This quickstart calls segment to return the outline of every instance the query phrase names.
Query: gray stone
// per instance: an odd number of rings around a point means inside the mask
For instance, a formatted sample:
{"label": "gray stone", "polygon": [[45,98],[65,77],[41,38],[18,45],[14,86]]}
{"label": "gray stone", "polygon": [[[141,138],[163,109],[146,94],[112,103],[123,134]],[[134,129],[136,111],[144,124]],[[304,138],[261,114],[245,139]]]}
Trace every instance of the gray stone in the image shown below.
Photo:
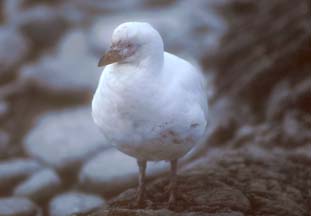
{"label": "gray stone", "polygon": [[9,198],[0,198],[0,215],[5,216],[42,216],[41,211],[34,203],[27,199],[25,198],[11,197]]}
{"label": "gray stone", "polygon": [[40,50],[43,48],[50,46],[53,46],[62,35],[67,28],[67,24],[65,20],[60,11],[55,8],[43,5],[38,5],[30,8],[19,13],[19,17],[15,15],[13,20],[12,20],[17,27],[19,29],[28,37],[30,41],[32,41],[33,48]]}
{"label": "gray stone", "polygon": [[32,48],[38,50],[54,45],[56,41],[60,38],[67,26],[65,19],[62,12],[57,8],[45,5],[44,3],[34,4],[33,0],[5,0],[4,3],[3,9],[6,21],[9,25],[13,26],[21,31],[32,43]]}
{"label": "gray stone", "polygon": [[17,20],[20,20],[21,18],[21,14],[28,10],[31,6],[35,6],[34,5],[32,0],[3,0],[3,14],[7,23],[12,24]]}
{"label": "gray stone", "polygon": [[311,145],[305,145],[305,146],[298,148],[297,148],[295,152],[300,155],[303,155],[305,157],[310,157],[311,153]]}
{"label": "gray stone", "polygon": [[90,54],[87,46],[85,33],[79,30],[73,30],[67,34],[61,41],[57,49],[54,54],[46,55],[39,59],[37,63],[32,64],[25,66],[21,69],[21,77],[30,80],[39,86],[39,87],[58,92],[67,91],[71,92],[92,91],[96,89],[97,83],[102,69],[97,67],[97,63],[98,59]]}
{"label": "gray stone", "polygon": [[68,192],[57,196],[50,201],[49,208],[49,212],[50,216],[66,216],[79,213],[83,213],[88,212],[97,208],[104,205],[105,201],[101,198],[95,195],[81,193],[79,192]]}
{"label": "gray stone", "polygon": [[9,110],[9,106],[7,102],[5,101],[1,101],[0,99],[0,119],[7,115],[7,114]]}
{"label": "gray stone", "polygon": [[266,109],[266,118],[273,121],[280,120],[285,116],[287,111],[299,110],[301,111],[308,112],[308,106],[306,102],[309,100],[310,91],[311,79],[307,78],[294,85],[292,85],[289,80],[284,80],[276,84],[267,100]]}
{"label": "gray stone", "polygon": [[42,168],[41,163],[40,165],[37,161],[30,159],[14,159],[0,163],[0,189],[6,190],[8,189],[16,183],[24,179],[28,176]]}
{"label": "gray stone", "polygon": [[82,8],[85,10],[94,11],[109,12],[121,10],[126,10],[133,9],[139,7],[141,0],[117,0],[113,1],[91,0],[86,1],[82,0],[70,0],[68,4],[72,6],[73,7],[77,7]]}
{"label": "gray stone", "polygon": [[22,34],[16,30],[12,28],[0,27],[0,78],[5,75],[11,72],[15,69],[24,61],[27,56],[29,52],[29,44],[28,42]]}
{"label": "gray stone", "polygon": [[3,10],[3,14],[6,20],[7,21],[9,22],[15,18],[16,18],[16,14],[19,14],[21,11],[22,6],[25,2],[27,0],[5,0],[3,1],[2,2]]}
{"label": "gray stone", "polygon": [[73,168],[77,168],[82,162],[86,160],[100,149],[108,148],[109,144],[94,123],[91,116],[91,109],[88,107],[69,108],[61,111],[50,112],[42,115],[26,137],[24,143],[25,151],[30,155],[43,161],[51,166],[61,170],[69,168],[71,172]]}
{"label": "gray stone", "polygon": [[[284,111],[284,110],[288,108],[289,101],[293,100],[292,99],[292,93],[293,89],[290,86],[288,81],[283,81],[276,84],[271,94],[267,100],[266,117],[271,120],[280,119]],[[279,108],[283,107],[282,108],[282,109]]]}
{"label": "gray stone", "polygon": [[276,143],[280,144],[282,144],[277,142],[279,142],[280,132],[280,128],[274,126],[273,124],[265,123],[266,124],[252,125],[246,125],[242,126],[236,131],[235,135],[226,145],[231,146],[237,148],[243,146],[248,147],[248,145],[259,146],[263,147],[264,146],[271,146],[269,147],[276,145]]}
{"label": "gray stone", "polygon": [[36,201],[40,201],[40,202],[47,199],[51,197],[59,191],[61,187],[61,180],[57,173],[54,171],[50,169],[45,169],[35,173],[26,180],[16,187],[14,191],[14,195],[19,196],[24,196]]}
{"label": "gray stone", "polygon": [[310,117],[307,113],[303,113],[296,110],[292,110],[294,111],[288,111],[284,117],[281,126],[284,134],[283,139],[285,146],[294,146],[292,145],[301,146],[308,145],[308,142],[309,144],[311,139],[310,122]]}
{"label": "gray stone", "polygon": [[[135,158],[129,156],[113,148],[98,154],[97,156],[89,160],[82,168],[80,175],[80,182],[84,188],[96,192],[100,192],[106,195],[116,194],[125,189],[137,184],[138,171],[138,167]],[[146,171],[147,177],[153,177],[169,169],[169,164],[163,161],[161,162],[149,162],[147,165],[147,169]]]}

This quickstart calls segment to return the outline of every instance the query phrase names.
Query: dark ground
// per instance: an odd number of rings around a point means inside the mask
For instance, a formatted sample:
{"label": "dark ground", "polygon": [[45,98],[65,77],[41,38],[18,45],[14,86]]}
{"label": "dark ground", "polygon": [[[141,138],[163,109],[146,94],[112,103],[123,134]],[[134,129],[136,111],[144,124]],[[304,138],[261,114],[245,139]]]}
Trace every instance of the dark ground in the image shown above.
{"label": "dark ground", "polygon": [[197,161],[192,167],[187,169],[180,174],[178,182],[179,186],[179,198],[175,207],[169,212],[166,211],[168,196],[166,192],[168,183],[167,179],[163,178],[154,181],[148,185],[148,193],[149,195],[145,210],[127,210],[129,203],[133,203],[135,199],[135,189],[123,193],[117,198],[111,202],[111,206],[92,214],[86,214],[91,216],[104,215],[214,215],[263,215],[284,216],[282,215],[294,216],[309,215],[310,211],[310,188],[310,179],[311,171],[306,169],[311,166],[311,159],[304,156],[290,155],[285,156],[276,154],[272,155],[258,156],[248,152],[240,153],[227,153],[223,155],[224,158],[216,160],[211,163],[203,159]]}

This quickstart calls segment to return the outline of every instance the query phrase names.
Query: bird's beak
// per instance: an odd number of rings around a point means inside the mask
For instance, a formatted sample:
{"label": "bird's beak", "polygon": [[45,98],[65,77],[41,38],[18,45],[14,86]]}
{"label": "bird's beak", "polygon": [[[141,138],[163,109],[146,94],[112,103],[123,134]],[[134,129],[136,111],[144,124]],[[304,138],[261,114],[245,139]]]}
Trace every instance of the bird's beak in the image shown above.
{"label": "bird's beak", "polygon": [[121,50],[119,49],[111,48],[111,49],[107,51],[103,57],[99,60],[98,67],[105,66],[113,63],[118,62],[124,59],[122,55],[120,53]]}

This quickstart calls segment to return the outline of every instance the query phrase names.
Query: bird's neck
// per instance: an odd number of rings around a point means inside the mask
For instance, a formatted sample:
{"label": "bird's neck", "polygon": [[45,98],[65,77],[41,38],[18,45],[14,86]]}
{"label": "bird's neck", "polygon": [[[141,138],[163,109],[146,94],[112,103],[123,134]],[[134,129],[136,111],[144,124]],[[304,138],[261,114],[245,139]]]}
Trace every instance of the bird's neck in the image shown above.
{"label": "bird's neck", "polygon": [[150,53],[150,52],[142,58],[139,58],[139,61],[125,63],[123,64],[113,64],[114,69],[110,73],[109,85],[111,89],[115,92],[120,95],[126,95],[127,100],[131,100],[131,98],[136,98],[133,100],[137,100],[136,96],[141,94],[152,95],[155,90],[159,89],[159,84],[162,80],[163,65],[164,53],[159,51]]}
{"label": "bird's neck", "polygon": [[155,74],[161,73],[163,65],[163,53],[162,55],[154,56],[147,56],[139,61],[136,65],[137,68],[147,72],[148,73],[157,73]]}
{"label": "bird's neck", "polygon": [[160,45],[151,45],[142,50],[142,52],[134,63],[133,65],[134,65],[140,69],[143,70],[147,71],[149,73],[160,73],[162,70],[164,59],[164,52],[163,45],[159,46]]}
{"label": "bird's neck", "polygon": [[145,55],[137,60],[125,63],[118,63],[113,65],[114,69],[111,73],[113,79],[117,85],[122,84],[126,88],[131,86],[131,88],[140,84],[137,83],[143,83],[156,82],[157,80],[161,80],[162,74],[163,62],[164,54],[159,52],[157,53],[154,52],[150,54]]}

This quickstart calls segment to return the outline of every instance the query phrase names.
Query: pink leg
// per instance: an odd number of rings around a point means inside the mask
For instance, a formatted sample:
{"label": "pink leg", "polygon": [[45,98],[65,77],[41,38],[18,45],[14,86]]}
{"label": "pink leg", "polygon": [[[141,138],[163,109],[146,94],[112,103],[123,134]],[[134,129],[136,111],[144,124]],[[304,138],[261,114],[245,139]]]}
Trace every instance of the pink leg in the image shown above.
{"label": "pink leg", "polygon": [[169,163],[171,163],[171,170],[170,183],[169,188],[170,192],[169,197],[169,206],[171,206],[175,203],[176,199],[176,194],[177,178],[177,166],[178,162],[177,159],[175,160],[173,160]]}
{"label": "pink leg", "polygon": [[136,203],[139,207],[140,206],[142,205],[144,201],[145,187],[145,173],[146,169],[147,161],[143,160],[137,160],[137,162],[139,169],[139,183],[137,193]]}

